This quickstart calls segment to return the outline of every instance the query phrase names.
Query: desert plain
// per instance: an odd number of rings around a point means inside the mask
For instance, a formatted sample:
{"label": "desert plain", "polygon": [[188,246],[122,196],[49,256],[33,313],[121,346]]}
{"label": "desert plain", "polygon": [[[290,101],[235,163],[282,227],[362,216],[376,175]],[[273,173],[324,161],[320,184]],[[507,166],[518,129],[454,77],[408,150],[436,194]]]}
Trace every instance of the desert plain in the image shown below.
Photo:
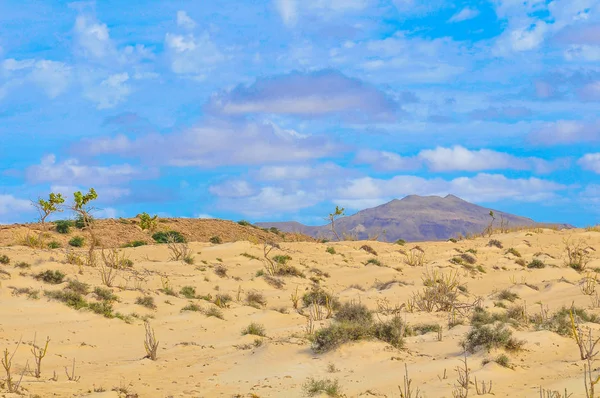
{"label": "desert plain", "polygon": [[[176,230],[179,226],[188,243],[158,244],[132,220],[128,230],[119,230],[129,220],[108,220],[97,233],[104,250],[95,249],[96,265],[85,264],[89,247],[73,248],[66,243],[75,236],[88,237],[74,228],[67,235],[48,230],[42,239],[57,242],[56,249],[24,247],[22,237],[39,234],[35,225],[5,226],[0,232],[0,352],[11,361],[12,392],[8,392],[6,368],[0,369],[1,397],[287,397],[320,396],[371,397],[447,397],[460,396],[535,397],[586,397],[585,365],[596,380],[599,357],[582,360],[576,338],[600,338],[600,287],[595,276],[600,272],[600,231],[594,228],[561,230],[529,228],[459,240],[430,242],[320,241],[267,231],[230,222],[205,220],[196,224],[161,224],[159,228]],[[155,360],[150,359],[144,344],[148,329],[158,343]],[[37,378],[34,353],[43,350],[49,340]],[[466,388],[461,382],[466,357],[469,378]],[[125,242],[144,241],[147,245],[123,248]],[[405,381],[411,380],[411,396],[407,393]],[[184,250],[179,260],[174,250]],[[356,332],[353,323],[363,323]]]}

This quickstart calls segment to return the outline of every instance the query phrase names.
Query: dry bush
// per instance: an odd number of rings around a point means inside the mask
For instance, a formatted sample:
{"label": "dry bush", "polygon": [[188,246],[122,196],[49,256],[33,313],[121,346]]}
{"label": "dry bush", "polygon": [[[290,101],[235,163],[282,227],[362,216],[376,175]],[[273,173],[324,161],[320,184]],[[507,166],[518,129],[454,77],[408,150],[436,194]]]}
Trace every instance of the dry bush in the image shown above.
{"label": "dry bush", "polygon": [[36,335],[34,335],[34,339],[31,351],[34,356],[35,363],[34,376],[39,379],[41,376],[41,366],[42,360],[46,355],[48,347],[50,340],[48,336],[43,349],[36,345]]}
{"label": "dry bush", "polygon": [[192,251],[189,247],[188,243],[171,234],[167,234],[166,238],[166,242],[171,256],[171,261],[177,261],[181,260],[189,264],[193,264],[194,260],[192,253]]}
{"label": "dry bush", "polygon": [[247,304],[258,309],[266,307],[267,303],[267,301],[263,294],[256,291],[251,291],[247,293],[246,300]]}
{"label": "dry bush", "polygon": [[496,247],[500,249],[504,248],[503,247],[502,243],[499,240],[495,239],[490,239],[487,245],[488,247],[492,247],[492,246]]}
{"label": "dry bush", "polygon": [[409,376],[407,365],[405,363],[405,374],[403,380],[403,386],[398,386],[400,393],[400,398],[422,398],[422,396],[419,389],[413,390],[412,384],[412,380]]}
{"label": "dry bush", "polygon": [[6,377],[3,385],[9,393],[19,393],[21,383],[26,370],[28,369],[28,361],[20,377],[21,378],[17,381],[13,379],[12,368],[12,361],[17,351],[21,344],[21,340],[20,339],[12,354],[6,348],[4,351],[1,358],[0,362],[4,369],[6,374]]}
{"label": "dry bush", "polygon": [[150,325],[148,321],[144,321],[145,333],[145,338],[144,345],[146,353],[145,357],[155,361],[157,360],[157,351],[159,343],[156,339],[155,335],[154,330]]}
{"label": "dry bush", "polygon": [[425,253],[420,247],[416,246],[404,253],[405,258],[404,261],[407,265],[412,266],[424,266],[425,262]]}
{"label": "dry bush", "polygon": [[411,301],[411,305],[422,311],[430,312],[439,311],[451,311],[456,309],[460,292],[460,279],[457,271],[445,274],[434,271],[427,270],[423,280],[425,287],[422,291],[413,294]]}
{"label": "dry bush", "polygon": [[362,245],[360,248],[360,250],[363,250],[375,256],[379,255],[377,253],[371,246],[367,245]]}
{"label": "dry bush", "polygon": [[570,239],[565,239],[563,242],[565,246],[566,255],[565,264],[575,270],[580,272],[585,270],[588,264],[591,260],[591,253],[590,249],[594,250],[589,246],[582,240],[578,240],[577,242],[571,242]]}
{"label": "dry bush", "polygon": [[214,272],[220,277],[222,278],[227,277],[227,267],[226,267],[223,265],[216,265],[214,268]]}
{"label": "dry bush", "polygon": [[112,287],[115,279],[118,273],[118,269],[110,266],[106,265],[106,263],[101,263],[99,269],[99,276],[100,274],[102,284],[108,287]]}

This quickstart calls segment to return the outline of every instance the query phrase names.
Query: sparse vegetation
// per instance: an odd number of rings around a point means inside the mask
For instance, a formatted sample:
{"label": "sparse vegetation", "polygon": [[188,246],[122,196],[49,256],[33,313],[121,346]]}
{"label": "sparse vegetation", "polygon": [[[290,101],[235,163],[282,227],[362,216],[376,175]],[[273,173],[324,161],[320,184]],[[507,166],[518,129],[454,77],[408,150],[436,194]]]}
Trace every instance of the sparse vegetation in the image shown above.
{"label": "sparse vegetation", "polygon": [[490,239],[487,245],[489,247],[496,247],[500,249],[504,248],[503,247],[502,243],[499,240],[495,239]]}
{"label": "sparse vegetation", "polygon": [[338,380],[323,379],[317,380],[319,379],[309,378],[303,385],[303,389],[306,396],[313,397],[318,395],[325,394],[329,397],[341,397],[341,389]]}
{"label": "sparse vegetation", "polygon": [[156,309],[156,305],[153,297],[151,296],[145,296],[141,297],[138,297],[135,302],[137,304],[145,307],[151,309]]}
{"label": "sparse vegetation", "polygon": [[171,230],[169,231],[160,231],[153,234],[152,237],[155,242],[165,244],[170,242],[179,243],[185,243],[186,241],[185,237],[181,233],[176,231]]}
{"label": "sparse vegetation", "polygon": [[538,259],[533,259],[528,265],[527,263],[527,268],[534,269],[541,269],[546,267],[546,266],[543,261],[542,261]]}
{"label": "sparse vegetation", "polygon": [[0,264],[8,265],[10,262],[10,258],[6,255],[0,255]]}
{"label": "sparse vegetation", "polygon": [[218,236],[214,236],[209,239],[210,243],[215,244],[222,244],[222,239]]}
{"label": "sparse vegetation", "polygon": [[253,335],[263,337],[267,336],[266,335],[266,331],[263,325],[256,323],[253,322],[244,329],[241,331],[242,335]]}
{"label": "sparse vegetation", "polygon": [[60,284],[64,281],[65,275],[65,274],[58,270],[48,270],[41,272],[34,276],[35,279],[44,281],[45,283],[54,284]]}

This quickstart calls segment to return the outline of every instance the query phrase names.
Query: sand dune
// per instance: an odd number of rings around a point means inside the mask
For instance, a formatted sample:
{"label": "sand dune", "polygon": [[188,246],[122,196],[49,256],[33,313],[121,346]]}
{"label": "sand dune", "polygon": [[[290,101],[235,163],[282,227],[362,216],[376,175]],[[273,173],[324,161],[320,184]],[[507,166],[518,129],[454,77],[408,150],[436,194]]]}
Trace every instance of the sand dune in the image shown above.
{"label": "sand dune", "polygon": [[[493,382],[492,393],[499,397],[539,397],[539,388],[571,392],[574,397],[584,397],[583,364],[574,339],[533,321],[537,313],[550,317],[564,306],[584,308],[588,314],[600,314],[591,297],[582,293],[580,282],[589,274],[566,267],[564,239],[585,242],[591,259],[586,268],[593,273],[600,270],[600,255],[592,249],[600,247],[600,233],[580,230],[556,231],[546,229],[494,235],[504,248],[488,246],[489,238],[448,242],[418,243],[425,254],[426,267],[406,265],[404,253],[414,247],[375,242],[283,242],[270,255],[289,255],[287,263],[305,275],[276,277],[285,283],[280,289],[268,283],[264,275],[263,244],[240,241],[221,244],[189,243],[195,262],[172,261],[166,244],[122,249],[133,265],[118,271],[111,292],[118,298],[104,316],[87,309],[77,310],[44,295],[44,291],[66,291],[70,280],[89,284],[86,303],[103,303],[92,290],[102,286],[99,267],[80,267],[65,263],[65,249],[41,250],[18,246],[0,247],[0,255],[7,255],[11,262],[1,265],[0,312],[0,349],[12,352],[23,339],[13,358],[13,377],[19,378],[27,362],[33,367],[31,347],[35,334],[39,346],[48,336],[50,341],[39,379],[25,371],[21,385],[25,396],[56,397],[90,396],[99,397],[201,397],[238,396],[281,397],[304,397],[308,378],[337,380],[340,393],[348,397],[399,397],[405,367],[424,397],[452,397],[463,352],[459,343],[471,329],[471,312],[454,318],[456,325],[449,327],[449,312],[412,311],[405,305],[415,292],[423,291],[423,273],[436,270],[446,275],[456,271],[463,287],[458,301],[468,305],[478,298],[488,314],[505,314],[513,305],[523,305],[527,313],[522,322],[507,321],[507,327],[516,339],[526,341],[520,351],[479,347],[466,356],[473,380]],[[306,332],[308,309],[300,298],[317,284],[343,303],[354,301],[377,312],[374,322],[389,320],[393,315],[383,313],[382,305],[400,308],[398,315],[409,327],[423,324],[440,325],[442,332],[407,333],[401,350],[375,338],[346,343],[325,353],[315,353]],[[144,358],[144,320],[148,320],[159,342],[157,361]],[[46,283],[33,277],[46,270],[58,270],[66,275],[61,284]],[[517,264],[518,257],[505,251],[515,247],[527,265],[536,257],[544,262],[545,268],[531,268]],[[252,322],[264,326],[266,336],[242,335],[242,330]],[[249,292],[262,293],[267,305],[250,306],[245,300]],[[471,252],[475,264],[452,263],[450,259]],[[333,318],[314,321],[315,331],[337,322]],[[302,314],[294,309],[290,297],[298,289]],[[219,308],[214,302],[217,295],[230,295],[231,301]],[[144,296],[150,297],[156,308],[146,308],[135,301]],[[180,290],[191,285],[199,298],[185,298]],[[509,368],[492,361],[504,352],[509,358]],[[64,367],[70,370],[74,359],[77,381],[69,381]],[[600,337],[600,324],[582,321],[582,327],[589,327]],[[505,289],[514,294],[514,303],[496,296]],[[377,252],[377,256],[360,249],[365,243]],[[27,295],[24,287],[38,292],[39,299]],[[181,310],[192,303],[201,311]],[[206,316],[208,310],[223,317]],[[477,396],[473,384],[469,396]]]}

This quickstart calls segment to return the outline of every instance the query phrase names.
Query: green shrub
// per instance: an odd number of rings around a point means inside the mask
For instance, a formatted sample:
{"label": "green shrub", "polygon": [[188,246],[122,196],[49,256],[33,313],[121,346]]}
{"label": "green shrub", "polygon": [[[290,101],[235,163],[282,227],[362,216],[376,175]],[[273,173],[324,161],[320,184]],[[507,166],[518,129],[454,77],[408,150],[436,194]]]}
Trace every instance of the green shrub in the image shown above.
{"label": "green shrub", "polygon": [[215,244],[220,244],[222,243],[222,239],[218,236],[212,236],[209,240],[210,243]]}
{"label": "green shrub", "polygon": [[118,297],[114,294],[112,292],[109,288],[97,287],[94,288],[94,293],[99,300],[106,301],[118,301]]}
{"label": "green shrub", "polygon": [[521,257],[521,253],[516,249],[511,247],[506,252],[506,254],[511,254],[515,256],[520,258]]}
{"label": "green shrub", "polygon": [[320,329],[315,332],[312,338],[312,349],[317,353],[323,353],[334,349],[346,343],[371,338],[372,336],[371,324],[363,324],[352,322],[335,322],[328,326]]}
{"label": "green shrub", "polygon": [[158,222],[158,215],[150,216],[148,213],[144,212],[139,215],[140,221],[140,228],[143,230],[148,230],[153,231],[156,229]]}
{"label": "green shrub", "polygon": [[63,234],[67,234],[70,232],[70,228],[73,226],[73,222],[70,220],[58,220],[56,221],[55,222],[55,228],[58,233]]}
{"label": "green shrub", "polygon": [[326,291],[319,287],[313,286],[312,290],[304,294],[302,298],[305,307],[307,307],[314,303],[319,305],[326,306],[328,303],[334,311],[340,308],[340,304],[339,300]]}
{"label": "green shrub", "polygon": [[253,322],[244,329],[241,331],[242,335],[254,335],[264,337],[266,336],[266,332],[264,326],[260,324],[256,323]]}
{"label": "green shrub", "polygon": [[527,263],[527,268],[534,269],[538,269],[545,268],[546,265],[540,260],[538,259],[533,259],[528,265]]}
{"label": "green shrub", "polygon": [[107,318],[112,318],[114,317],[113,312],[113,308],[111,303],[107,301],[100,301],[102,302],[97,302],[89,303],[88,307],[94,313],[102,315]]}
{"label": "green shrub", "polygon": [[147,242],[139,240],[135,240],[127,243],[122,246],[124,248],[133,248],[142,246],[147,245]]}
{"label": "green shrub", "polygon": [[404,336],[406,328],[404,322],[400,316],[395,316],[387,321],[375,323],[373,327],[373,335],[378,339],[386,342],[394,347],[399,349],[403,347],[404,343]]}
{"label": "green shrub", "polygon": [[78,309],[87,308],[88,304],[82,295],[76,292],[70,290],[66,289],[62,291],[45,291],[44,295],[50,298],[64,303],[68,306],[75,309],[80,310]]}
{"label": "green shrub", "polygon": [[6,265],[10,263],[10,258],[6,255],[0,255],[0,263]]}
{"label": "green shrub", "polygon": [[313,397],[319,395],[323,393],[330,397],[342,397],[341,390],[338,380],[332,380],[328,379],[318,380],[313,378],[309,378],[304,384],[303,389],[306,396]]}
{"label": "green shrub", "polygon": [[160,231],[153,234],[152,237],[157,243],[167,243],[171,240],[176,243],[185,243],[186,241],[185,237],[179,232],[171,230],[172,231]]}
{"label": "green shrub", "polygon": [[395,243],[395,244],[403,246],[407,243],[406,242],[404,239],[398,239]]}
{"label": "green shrub", "polygon": [[30,264],[26,262],[19,262],[14,265],[15,268],[27,269],[31,268],[31,264]]}
{"label": "green shrub", "polygon": [[236,223],[242,226],[251,226],[251,223],[245,220],[241,220]]}
{"label": "green shrub", "polygon": [[194,303],[191,303],[183,307],[181,311],[189,311],[198,312],[202,311],[202,309],[199,305]]}
{"label": "green shrub", "polygon": [[205,311],[205,315],[208,317],[215,317],[220,319],[224,319],[224,317],[223,313],[219,308],[215,307],[211,307]]}
{"label": "green shrub", "polygon": [[75,280],[70,280],[65,288],[77,293],[78,293],[82,295],[87,295],[89,292],[89,285],[86,283]]}
{"label": "green shrub", "polygon": [[267,303],[267,301],[263,294],[256,291],[251,291],[247,293],[246,300],[247,304],[253,307],[257,308],[266,307]]}
{"label": "green shrub", "polygon": [[155,309],[156,305],[153,297],[151,296],[142,296],[144,297],[139,297],[137,298],[135,303],[143,306],[150,309]]}
{"label": "green shrub", "polygon": [[411,333],[413,333],[417,335],[421,335],[433,332],[438,332],[441,330],[441,326],[438,324],[418,324],[409,328]]}
{"label": "green shrub", "polygon": [[183,296],[188,299],[192,299],[196,298],[196,291],[194,287],[190,286],[185,286],[181,288],[180,293]]}
{"label": "green shrub", "polygon": [[271,259],[277,263],[281,265],[285,265],[288,261],[292,259],[292,257],[288,255],[276,255]]}
{"label": "green shrub", "polygon": [[335,320],[342,322],[346,321],[350,322],[354,322],[370,324],[373,318],[372,313],[364,304],[352,302],[342,304],[335,316]]}
{"label": "green shrub", "polygon": [[216,305],[220,308],[224,308],[229,307],[229,302],[233,301],[232,300],[232,297],[228,294],[217,294],[213,302]]}
{"label": "green shrub", "polygon": [[372,264],[380,267],[385,266],[379,260],[375,258],[372,258],[366,261],[365,265]]}
{"label": "green shrub", "polygon": [[334,247],[327,247],[326,250],[326,252],[333,255],[336,254],[336,251]]}
{"label": "green shrub", "polygon": [[506,289],[500,292],[497,297],[500,300],[506,300],[512,302],[520,298],[518,294],[512,292]]}
{"label": "green shrub", "polygon": [[38,280],[42,280],[47,283],[52,284],[58,284],[62,283],[65,277],[65,274],[57,270],[47,270],[42,272],[41,272],[34,276],[34,278]]}
{"label": "green shrub", "polygon": [[84,244],[85,240],[84,238],[80,236],[75,236],[77,237],[74,237],[68,242],[70,246],[75,247],[82,247]]}
{"label": "green shrub", "polygon": [[474,327],[467,335],[465,339],[461,343],[464,349],[472,353],[474,353],[480,346],[488,350],[488,351],[494,348],[503,348],[510,351],[515,351],[521,349],[524,343],[512,337],[512,332],[502,324],[497,324],[496,326],[486,325],[478,327]]}
{"label": "green shrub", "polygon": [[55,241],[50,241],[52,242],[49,242],[47,246],[48,246],[49,249],[57,249],[62,247],[62,246],[59,242]]}

